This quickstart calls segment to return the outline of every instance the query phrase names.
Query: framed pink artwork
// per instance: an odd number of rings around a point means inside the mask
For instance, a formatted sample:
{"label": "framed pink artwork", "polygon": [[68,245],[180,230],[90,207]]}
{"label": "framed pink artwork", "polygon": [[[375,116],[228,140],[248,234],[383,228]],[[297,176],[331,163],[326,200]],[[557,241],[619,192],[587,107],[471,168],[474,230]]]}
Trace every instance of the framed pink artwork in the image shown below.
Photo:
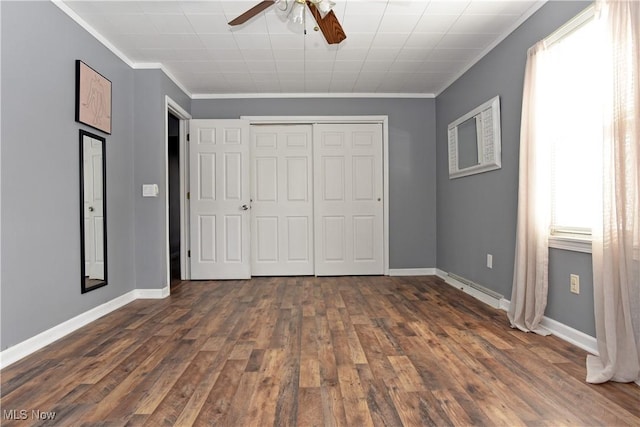
{"label": "framed pink artwork", "polygon": [[76,60],[76,91],[75,120],[107,134],[111,134],[112,124],[112,82],[80,60]]}

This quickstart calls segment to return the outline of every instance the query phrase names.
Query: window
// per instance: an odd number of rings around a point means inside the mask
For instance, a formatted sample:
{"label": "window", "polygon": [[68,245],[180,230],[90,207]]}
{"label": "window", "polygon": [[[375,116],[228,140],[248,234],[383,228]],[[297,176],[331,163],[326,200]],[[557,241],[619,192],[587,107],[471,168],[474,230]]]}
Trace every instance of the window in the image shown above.
{"label": "window", "polygon": [[593,83],[602,79],[598,58],[593,52],[599,41],[597,35],[592,13],[567,25],[561,35],[548,39],[546,72],[539,79],[544,115],[544,136],[550,143],[550,185],[551,191],[550,246],[590,252],[591,229],[597,208],[595,193],[598,181],[596,175],[602,147],[602,103]]}

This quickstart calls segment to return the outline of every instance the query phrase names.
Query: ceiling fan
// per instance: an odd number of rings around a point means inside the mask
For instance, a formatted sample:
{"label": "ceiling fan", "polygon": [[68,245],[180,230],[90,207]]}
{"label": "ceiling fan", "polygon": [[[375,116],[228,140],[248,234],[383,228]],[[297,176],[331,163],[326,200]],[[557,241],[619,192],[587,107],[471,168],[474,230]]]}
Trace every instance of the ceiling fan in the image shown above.
{"label": "ceiling fan", "polygon": [[334,13],[331,9],[334,4],[331,0],[264,0],[229,22],[228,24],[232,26],[240,25],[277,3],[285,3],[285,9],[289,15],[295,14],[294,9],[297,9],[300,15],[289,18],[296,22],[302,22],[305,2],[316,22],[318,28],[322,33],[329,44],[337,44],[346,39],[346,35],[340,23]]}

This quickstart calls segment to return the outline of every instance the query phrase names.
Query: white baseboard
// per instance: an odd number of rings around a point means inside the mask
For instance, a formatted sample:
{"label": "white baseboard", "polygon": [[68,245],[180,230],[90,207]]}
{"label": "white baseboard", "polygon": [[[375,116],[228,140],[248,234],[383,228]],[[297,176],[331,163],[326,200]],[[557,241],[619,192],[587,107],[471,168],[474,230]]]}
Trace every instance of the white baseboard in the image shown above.
{"label": "white baseboard", "polygon": [[[92,309],[22,342],[0,352],[0,370],[4,368],[105,315],[137,299],[162,299],[167,297],[171,289],[167,286],[161,289],[136,289]],[[471,287],[448,276],[446,272],[436,268],[425,268],[421,269],[389,269],[389,276],[410,276],[435,275],[443,279],[447,284],[458,289],[495,308],[508,311],[510,304],[510,300],[493,298]],[[552,334],[584,350],[596,355],[598,354],[596,338],[545,316],[540,324]]]}
{"label": "white baseboard", "polygon": [[451,277],[445,272],[439,269],[436,269],[436,275],[445,281],[446,283],[455,288],[461,290],[465,293],[472,296],[477,299],[494,308],[500,308],[500,299],[493,297],[474,288]]}
{"label": "white baseboard", "polygon": [[32,337],[5,350],[0,352],[0,370],[35,352],[67,335],[88,324],[112,312],[137,299],[161,299],[169,296],[169,286],[162,289],[136,289],[98,306],[55,326]]}
{"label": "white baseboard", "polygon": [[[597,344],[597,339],[578,330],[545,316],[542,320],[540,324],[543,328],[547,330],[553,335],[578,347],[595,355],[598,355]],[[447,283],[480,300],[495,308],[508,311],[510,305],[510,301],[504,298],[499,299],[493,298],[466,285],[452,278],[445,272],[437,268],[436,275],[443,279]]]}
{"label": "white baseboard", "polygon": [[[582,349],[592,354],[597,355],[599,354],[597,346],[597,342],[596,338],[548,317],[544,316],[540,322],[540,326],[549,331],[553,335]],[[509,300],[504,299],[501,303],[501,309],[508,311],[510,304]]]}
{"label": "white baseboard", "polygon": [[170,293],[170,287],[166,286],[165,288],[159,289],[136,289],[133,291],[136,299],[162,299],[167,297]]}
{"label": "white baseboard", "polygon": [[411,269],[389,269],[389,276],[417,276],[436,275],[436,268],[413,268]]}
{"label": "white baseboard", "polygon": [[594,355],[599,355],[596,338],[591,336],[548,317],[544,316],[540,324],[543,327],[549,331],[554,335],[561,339],[570,343]]}
{"label": "white baseboard", "polygon": [[389,276],[411,276],[434,275],[440,277],[448,284],[466,293],[495,308],[500,308],[500,300],[492,297],[451,277],[445,272],[436,268],[418,268],[414,269],[389,269]]}

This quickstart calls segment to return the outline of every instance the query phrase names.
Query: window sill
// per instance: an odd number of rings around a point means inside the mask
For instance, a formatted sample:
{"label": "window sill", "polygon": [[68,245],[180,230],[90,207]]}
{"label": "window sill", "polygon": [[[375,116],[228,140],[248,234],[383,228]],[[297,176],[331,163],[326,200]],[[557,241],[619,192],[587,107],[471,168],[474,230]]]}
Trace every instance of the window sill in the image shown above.
{"label": "window sill", "polygon": [[548,244],[550,248],[560,249],[564,250],[587,253],[592,253],[592,243],[590,238],[567,236],[560,236],[556,235],[554,236],[549,236]]}

